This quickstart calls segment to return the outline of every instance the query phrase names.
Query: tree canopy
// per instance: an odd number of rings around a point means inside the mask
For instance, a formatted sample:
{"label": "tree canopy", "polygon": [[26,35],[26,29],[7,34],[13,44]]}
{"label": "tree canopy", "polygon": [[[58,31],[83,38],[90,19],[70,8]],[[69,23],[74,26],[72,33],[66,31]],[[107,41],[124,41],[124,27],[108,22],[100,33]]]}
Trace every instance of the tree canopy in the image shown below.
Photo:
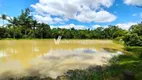
{"label": "tree canopy", "polygon": [[[51,29],[50,26],[50,25],[43,23],[39,23],[38,21],[34,20],[30,13],[31,12],[29,8],[22,10],[20,15],[16,17],[7,17],[7,15],[3,14],[1,17],[1,18],[3,21],[3,26],[0,27],[0,37],[1,39],[6,38],[14,38],[18,39],[25,38],[42,38],[40,39],[47,38],[55,38],[59,36],[62,36],[62,38],[69,39],[122,39],[124,41],[125,45],[130,46],[142,46],[142,24],[139,24],[131,26],[129,30],[124,30],[117,26],[110,26],[106,28],[100,27],[97,28],[93,30],[89,29],[84,29],[84,30],[72,28],[68,29],[59,28],[55,28]],[[4,20],[6,20],[9,22],[5,27],[4,25]]]}

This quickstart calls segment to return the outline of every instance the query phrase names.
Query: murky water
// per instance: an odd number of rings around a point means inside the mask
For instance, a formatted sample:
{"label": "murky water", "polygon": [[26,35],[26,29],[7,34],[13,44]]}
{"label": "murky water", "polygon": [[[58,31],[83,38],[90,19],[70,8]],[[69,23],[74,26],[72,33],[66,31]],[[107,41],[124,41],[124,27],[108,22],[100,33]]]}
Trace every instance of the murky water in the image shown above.
{"label": "murky water", "polygon": [[1,76],[11,75],[14,76],[33,75],[40,75],[44,77],[47,76],[55,77],[62,74],[68,70],[69,69],[82,69],[86,68],[91,65],[102,65],[106,64],[108,59],[113,55],[122,54],[123,49],[122,51],[123,46],[116,44],[109,40],[62,40],[59,42],[58,43],[53,40],[1,40],[0,43],[0,72]]}

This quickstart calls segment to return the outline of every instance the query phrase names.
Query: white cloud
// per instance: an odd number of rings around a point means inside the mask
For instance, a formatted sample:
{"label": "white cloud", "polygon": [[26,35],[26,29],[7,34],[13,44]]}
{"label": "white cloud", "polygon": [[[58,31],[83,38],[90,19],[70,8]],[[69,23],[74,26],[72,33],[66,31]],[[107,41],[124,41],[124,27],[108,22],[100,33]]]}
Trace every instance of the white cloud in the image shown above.
{"label": "white cloud", "polygon": [[60,18],[55,17],[57,18],[54,18],[54,21],[57,22],[62,22],[64,20]]}
{"label": "white cloud", "polygon": [[91,27],[94,29],[95,29],[102,26],[98,25],[95,25]]}
{"label": "white cloud", "polygon": [[140,13],[135,14],[137,13],[133,14],[131,15],[133,16],[140,16],[141,19],[142,17],[142,12]]}
{"label": "white cloud", "polygon": [[140,16],[142,19],[142,13],[141,11]]}
{"label": "white cloud", "polygon": [[[82,25],[68,24],[67,25],[53,26],[50,27],[53,28],[63,28],[68,29],[72,28],[79,29],[88,29],[89,27]],[[138,24],[135,22],[129,22],[125,23],[120,23],[115,25],[123,29],[127,30],[133,25]],[[104,25],[105,26],[98,25],[94,25],[90,28],[93,29],[95,29],[99,27],[108,28],[107,24],[106,26]]]}
{"label": "white cloud", "polygon": [[0,26],[2,26],[3,25],[1,19],[0,22]]}
{"label": "white cloud", "polygon": [[[77,20],[81,22],[111,22],[115,20],[116,18],[116,16],[104,10],[100,10],[102,9],[102,6],[108,8],[113,5],[114,0],[39,0],[39,2],[34,5],[31,5],[35,10],[37,14],[36,14],[33,16],[37,18],[38,15],[38,17],[37,21],[38,20],[42,22],[43,21],[50,23],[56,23],[66,21],[69,19],[73,19]],[[51,16],[58,17],[60,17],[60,19],[55,18],[54,21]],[[48,19],[43,19],[46,18]],[[39,18],[40,17],[42,18]]]}
{"label": "white cloud", "polygon": [[95,28],[101,27],[105,29],[106,28],[108,28],[108,25],[100,26],[102,25],[95,25],[91,27],[93,28],[91,29],[97,29]]}
{"label": "white cloud", "polygon": [[120,23],[115,25],[123,29],[127,30],[133,25],[138,24],[135,22],[130,22],[126,23]]}
{"label": "white cloud", "polygon": [[91,21],[98,22],[111,22],[115,20],[116,18],[117,17],[112,14],[106,11],[102,10],[98,12],[91,11],[85,12],[81,11],[83,12],[79,14],[81,15],[77,15],[76,18],[78,21],[83,22],[93,22]]}
{"label": "white cloud", "polygon": [[[3,19],[1,19],[2,15],[0,13],[0,26],[3,26]],[[8,21],[6,20],[4,20],[4,25],[5,27],[7,23],[8,25]],[[6,19],[9,19],[14,17],[9,16],[11,17],[7,16],[6,15]]]}
{"label": "white cloud", "polygon": [[132,13],[132,16],[136,16],[138,15],[134,13],[133,15]]}
{"label": "white cloud", "polygon": [[53,24],[54,23],[50,15],[44,16],[46,17],[38,15],[34,15],[35,19],[39,21],[40,22],[48,23]]}
{"label": "white cloud", "polygon": [[[136,22],[129,22],[125,23],[119,23],[115,25],[122,29],[128,30],[131,26],[137,24]],[[95,29],[99,27],[108,28],[108,25],[103,26],[99,25],[95,25],[91,27],[94,29]]]}
{"label": "white cloud", "polygon": [[117,17],[112,14],[108,13],[110,12],[105,11],[101,11],[96,13],[95,22],[110,22],[114,21]]}
{"label": "white cloud", "polygon": [[[3,22],[1,18],[0,17],[0,26],[4,25],[3,24]],[[1,13],[0,16],[1,17]]]}
{"label": "white cloud", "polygon": [[[128,30],[131,26],[137,24],[136,22],[129,22],[125,23],[119,23],[115,25],[122,29]],[[95,25],[91,27],[94,29],[95,29],[99,27],[108,28],[110,26],[107,25],[103,26],[99,25]]]}
{"label": "white cloud", "polygon": [[88,27],[87,26],[79,25],[71,24],[67,24],[69,25],[65,25],[55,26],[51,26],[51,28],[63,28],[68,29],[72,28],[79,29],[88,29]]}
{"label": "white cloud", "polygon": [[134,5],[141,6],[142,4],[142,0],[124,0],[124,3],[128,5]]}
{"label": "white cloud", "polygon": [[67,19],[58,18],[58,17],[53,18],[49,15],[44,16],[38,15],[34,15],[35,19],[39,21],[40,23],[44,23],[51,24],[59,23],[63,24],[64,21],[67,21]]}

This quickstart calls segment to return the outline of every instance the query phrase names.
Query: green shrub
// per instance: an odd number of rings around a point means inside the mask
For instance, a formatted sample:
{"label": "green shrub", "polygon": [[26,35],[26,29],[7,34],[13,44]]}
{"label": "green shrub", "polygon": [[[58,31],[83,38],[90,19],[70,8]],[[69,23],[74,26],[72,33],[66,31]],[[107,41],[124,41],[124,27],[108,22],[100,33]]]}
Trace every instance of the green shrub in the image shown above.
{"label": "green shrub", "polygon": [[126,34],[123,39],[126,46],[142,46],[142,41],[141,36],[139,36],[135,33],[131,34]]}

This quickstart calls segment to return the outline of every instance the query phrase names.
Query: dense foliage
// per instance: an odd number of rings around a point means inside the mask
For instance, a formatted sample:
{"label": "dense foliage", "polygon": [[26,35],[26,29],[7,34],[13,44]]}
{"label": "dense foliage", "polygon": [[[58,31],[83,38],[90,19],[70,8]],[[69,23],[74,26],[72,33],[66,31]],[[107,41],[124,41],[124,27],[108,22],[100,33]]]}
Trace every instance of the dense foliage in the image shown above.
{"label": "dense foliage", "polygon": [[[22,10],[21,15],[17,16],[19,17],[13,17],[13,18],[6,16],[8,15],[3,14],[1,17],[1,18],[3,21],[3,26],[0,27],[0,39],[9,38],[19,39],[24,38],[57,38],[58,36],[62,36],[62,38],[69,39],[114,39],[120,41],[120,40],[122,41],[123,40],[126,46],[142,46],[142,24],[139,24],[131,26],[129,30],[124,30],[120,28],[117,26],[110,26],[107,28],[99,27],[93,30],[91,29],[84,29],[84,30],[72,28],[68,29],[59,28],[55,28],[51,29],[49,25],[44,23],[38,23],[38,21],[34,20],[30,13],[30,11],[28,8],[24,10]],[[5,25],[4,22],[6,19],[9,23]]]}
{"label": "dense foliage", "polygon": [[124,36],[124,41],[127,46],[142,46],[142,24],[136,24],[138,25],[134,25],[130,27],[129,32],[129,33]]}
{"label": "dense foliage", "polygon": [[[9,17],[3,14],[1,17],[2,20],[3,18],[3,26],[0,27],[0,38],[17,38],[15,39],[24,38],[50,38],[51,36],[51,30],[49,25],[43,23],[39,23],[35,20],[34,20],[30,14],[30,10],[28,8],[26,9],[23,11],[22,11],[20,16],[11,18],[12,17]],[[9,23],[6,25],[4,25],[4,20],[7,20]]]}
{"label": "dense foliage", "polygon": [[[3,14],[1,17],[1,18],[3,21],[3,26],[0,27],[0,38],[17,38],[15,39],[24,38],[54,38],[59,36],[59,35],[63,37],[61,38],[74,39],[113,39],[117,37],[119,37],[125,34],[128,31],[123,30],[120,28],[116,26],[111,26],[107,28],[103,29],[105,28],[100,27],[94,30],[88,29],[82,30],[78,30],[74,28],[68,29],[55,28],[51,29],[49,25],[44,23],[39,23],[35,20],[34,20],[30,14],[30,10],[28,8],[24,10],[23,10],[19,16],[18,17],[14,17],[12,18],[7,16]],[[9,23],[6,25],[4,25],[4,21],[7,20]]]}

